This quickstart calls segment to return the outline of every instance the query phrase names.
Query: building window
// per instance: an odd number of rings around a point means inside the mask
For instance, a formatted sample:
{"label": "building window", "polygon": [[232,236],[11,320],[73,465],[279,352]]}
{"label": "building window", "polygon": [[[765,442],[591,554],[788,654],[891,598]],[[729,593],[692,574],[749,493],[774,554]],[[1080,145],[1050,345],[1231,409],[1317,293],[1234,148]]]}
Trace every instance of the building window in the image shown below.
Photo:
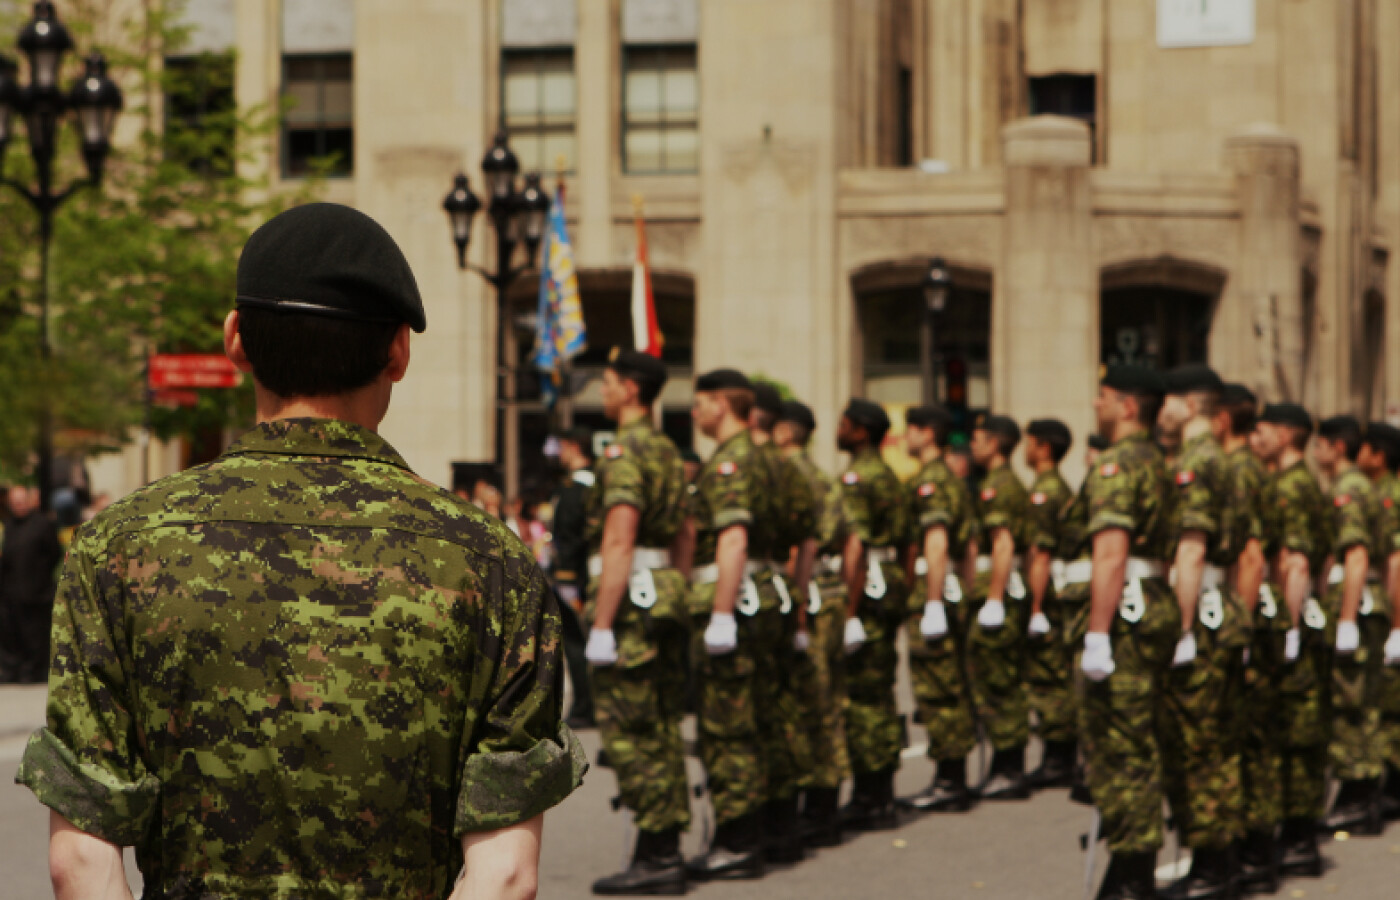
{"label": "building window", "polygon": [[234,64],[232,53],[206,53],[195,56],[166,58],[164,66],[165,116],[163,136],[164,155],[167,160],[182,163],[200,175],[228,175],[233,171],[236,110],[233,86]]}
{"label": "building window", "polygon": [[1056,74],[1056,75],[1029,78],[1029,103],[1031,115],[1053,114],[1078,119],[1089,127],[1092,162],[1097,162],[1096,104],[1097,100],[1095,75]]}
{"label": "building window", "polygon": [[625,47],[624,56],[623,138],[624,170],[630,174],[691,173],[698,171],[698,99],[697,54],[695,45]]}
{"label": "building window", "polygon": [[289,102],[284,117],[282,156],[284,177],[300,177],[318,173],[345,177],[353,173],[353,62],[350,54],[328,55],[288,56],[284,58],[283,97]]}
{"label": "building window", "polygon": [[573,172],[576,164],[576,91],[572,49],[507,51],[503,58],[502,89],[502,125],[509,134],[511,147],[517,155],[523,171],[555,172],[562,157],[566,172]]}

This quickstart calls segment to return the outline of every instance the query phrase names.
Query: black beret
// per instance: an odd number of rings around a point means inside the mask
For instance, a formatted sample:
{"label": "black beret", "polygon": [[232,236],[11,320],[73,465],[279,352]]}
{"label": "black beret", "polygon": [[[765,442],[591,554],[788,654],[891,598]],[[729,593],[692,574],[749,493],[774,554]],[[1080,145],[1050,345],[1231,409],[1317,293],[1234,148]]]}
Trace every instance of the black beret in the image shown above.
{"label": "black beret", "polygon": [[1265,405],[1259,417],[1259,421],[1271,424],[1289,426],[1301,429],[1310,433],[1313,428],[1313,420],[1306,410],[1300,405],[1291,403],[1271,403]]}
{"label": "black beret", "polygon": [[1040,440],[1051,442],[1056,441],[1068,446],[1072,444],[1072,436],[1070,430],[1062,421],[1055,419],[1037,419],[1027,424],[1026,433]]}
{"label": "black beret", "polygon": [[1216,372],[1207,366],[1198,364],[1191,364],[1177,367],[1164,375],[1165,392],[1172,394],[1183,394],[1203,391],[1219,394],[1223,392],[1224,382]]}
{"label": "black beret", "polygon": [[1005,438],[1013,443],[1019,443],[1021,436],[1020,428],[1014,420],[1006,416],[994,415],[982,415],[975,421],[974,430],[983,430]]}
{"label": "black beret", "polygon": [[1096,432],[1090,435],[1087,441],[1088,448],[1100,452],[1107,450],[1111,445],[1111,440]]}
{"label": "black beret", "polygon": [[864,399],[853,398],[849,402],[843,414],[853,425],[861,426],[878,431],[882,433],[887,432],[890,426],[890,421],[885,411],[880,405]]}
{"label": "black beret", "polygon": [[778,415],[778,422],[788,422],[800,426],[810,432],[816,430],[816,421],[811,408],[797,400],[790,400],[782,403],[781,410]]}
{"label": "black beret", "polygon": [[1101,380],[1101,384],[1112,389],[1124,392],[1132,393],[1165,394],[1165,387],[1161,375],[1155,371],[1141,366],[1120,364],[1108,366]]}
{"label": "black beret", "polygon": [[640,384],[654,385],[658,389],[665,384],[668,376],[665,364],[658,358],[636,350],[614,348],[610,354],[608,366],[620,376],[636,381]]}
{"label": "black beret", "polygon": [[768,382],[758,381],[752,381],[755,398],[755,407],[762,411],[776,416],[781,414],[783,401],[777,388]]}
{"label": "black beret", "polygon": [[413,273],[397,244],[377,222],[359,211],[338,204],[310,203],[285,211],[258,228],[247,241],[238,264],[236,305],[280,311],[374,322],[409,324],[416,333],[427,328],[422,300]]}
{"label": "black beret", "polygon": [[588,453],[592,454],[593,434],[589,428],[579,426],[560,431],[555,438],[560,441],[567,441],[575,444]]}
{"label": "black beret", "polygon": [[749,379],[743,373],[733,369],[719,369],[700,375],[696,380],[694,388],[695,392],[709,392],[727,389],[736,389],[753,390],[753,386]]}
{"label": "black beret", "polygon": [[1373,445],[1386,445],[1394,449],[1400,449],[1400,429],[1385,422],[1370,422],[1366,426],[1364,441]]}
{"label": "black beret", "polygon": [[1339,439],[1361,435],[1362,431],[1360,422],[1356,417],[1349,415],[1338,415],[1321,421],[1318,426],[1318,434],[1329,439]]}
{"label": "black beret", "polygon": [[1229,406],[1242,405],[1253,406],[1257,404],[1257,398],[1253,391],[1241,383],[1225,383],[1221,395],[1221,402]]}
{"label": "black beret", "polygon": [[938,405],[929,405],[910,408],[906,413],[906,422],[909,426],[925,428],[932,428],[936,430],[945,429],[951,426],[951,416],[946,409]]}

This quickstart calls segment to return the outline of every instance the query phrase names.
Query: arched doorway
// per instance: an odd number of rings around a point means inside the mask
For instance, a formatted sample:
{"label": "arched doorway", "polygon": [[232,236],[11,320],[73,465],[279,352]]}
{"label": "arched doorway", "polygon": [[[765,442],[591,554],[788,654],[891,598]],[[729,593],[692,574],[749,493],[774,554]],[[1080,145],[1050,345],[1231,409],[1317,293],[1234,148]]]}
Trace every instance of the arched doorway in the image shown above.
{"label": "arched doorway", "polygon": [[1107,268],[1101,275],[1100,317],[1100,361],[1105,364],[1134,363],[1164,370],[1181,365],[1208,362],[1210,331],[1217,301],[1224,286],[1225,273],[1212,268],[1165,257]]}

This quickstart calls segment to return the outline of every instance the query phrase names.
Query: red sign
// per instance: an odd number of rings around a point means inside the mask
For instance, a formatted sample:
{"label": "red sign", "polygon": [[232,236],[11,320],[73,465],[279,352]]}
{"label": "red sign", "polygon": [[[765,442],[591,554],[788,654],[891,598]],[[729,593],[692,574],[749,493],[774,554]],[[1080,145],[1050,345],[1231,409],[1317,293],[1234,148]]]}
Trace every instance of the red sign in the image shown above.
{"label": "red sign", "polygon": [[168,389],[152,391],[151,402],[156,405],[179,407],[193,407],[198,405],[199,395],[195,390],[178,390]]}
{"label": "red sign", "polygon": [[217,354],[160,354],[149,357],[148,385],[151,390],[210,388],[232,388],[241,384],[242,375],[225,356]]}

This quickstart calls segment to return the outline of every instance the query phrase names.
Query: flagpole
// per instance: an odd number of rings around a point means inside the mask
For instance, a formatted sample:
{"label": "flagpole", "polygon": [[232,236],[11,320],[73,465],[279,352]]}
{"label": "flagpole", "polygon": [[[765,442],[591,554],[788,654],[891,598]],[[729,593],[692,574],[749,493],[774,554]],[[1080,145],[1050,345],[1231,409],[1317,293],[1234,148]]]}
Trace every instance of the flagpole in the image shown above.
{"label": "flagpole", "polygon": [[[557,406],[557,418],[561,429],[569,429],[573,427],[574,419],[574,406],[572,398],[572,360],[565,356],[560,367],[561,381]],[[568,164],[567,156],[560,154],[556,158],[556,195],[562,200],[566,188],[565,175]]]}

